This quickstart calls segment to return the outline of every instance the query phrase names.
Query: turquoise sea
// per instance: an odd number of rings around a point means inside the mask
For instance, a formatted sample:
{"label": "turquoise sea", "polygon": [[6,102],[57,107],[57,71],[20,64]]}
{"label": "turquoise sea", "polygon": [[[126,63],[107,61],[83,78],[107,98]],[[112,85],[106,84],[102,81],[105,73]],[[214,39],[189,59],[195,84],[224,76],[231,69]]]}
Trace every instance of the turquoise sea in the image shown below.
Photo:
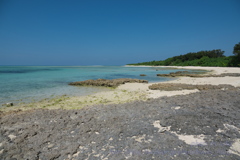
{"label": "turquoise sea", "polygon": [[[3,104],[9,102],[17,103],[22,102],[30,102],[36,100],[40,100],[44,98],[48,98],[56,96],[65,95],[74,96],[91,94],[92,93],[104,90],[106,88],[100,87],[83,87],[69,86],[68,83],[76,81],[80,81],[90,79],[97,79],[101,78],[106,79],[125,78],[129,78],[144,79],[150,82],[166,81],[170,79],[162,77],[157,77],[156,74],[161,73],[166,73],[173,72],[181,70],[177,70],[152,67],[136,67],[114,66],[0,66],[0,104]],[[147,76],[141,78],[140,74],[146,74]]]}

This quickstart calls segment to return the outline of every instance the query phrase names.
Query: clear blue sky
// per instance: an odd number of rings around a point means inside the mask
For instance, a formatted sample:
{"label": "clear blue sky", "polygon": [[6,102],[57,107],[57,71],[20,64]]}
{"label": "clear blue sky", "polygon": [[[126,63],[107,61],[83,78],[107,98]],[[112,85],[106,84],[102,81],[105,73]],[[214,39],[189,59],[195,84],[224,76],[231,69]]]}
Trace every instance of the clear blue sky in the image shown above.
{"label": "clear blue sky", "polygon": [[129,63],[157,60],[163,60],[169,57],[202,50],[223,49],[227,56],[232,55],[233,46],[240,41],[240,0],[0,0],[0,65],[123,65]]}

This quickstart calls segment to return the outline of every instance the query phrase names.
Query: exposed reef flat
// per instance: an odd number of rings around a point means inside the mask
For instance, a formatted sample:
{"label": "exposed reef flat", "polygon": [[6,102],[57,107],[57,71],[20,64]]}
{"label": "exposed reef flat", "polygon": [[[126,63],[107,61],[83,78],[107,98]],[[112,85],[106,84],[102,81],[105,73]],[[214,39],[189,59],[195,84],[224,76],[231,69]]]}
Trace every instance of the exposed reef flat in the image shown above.
{"label": "exposed reef flat", "polygon": [[113,87],[117,87],[122,84],[129,83],[148,83],[148,81],[146,80],[133,79],[127,78],[121,78],[119,79],[115,79],[111,80],[103,79],[91,80],[81,81],[69,83],[69,85],[86,86],[96,86]]}
{"label": "exposed reef flat", "polygon": [[228,90],[239,90],[240,88],[240,87],[235,87],[231,85],[226,85],[222,84],[218,85],[209,85],[211,84],[199,85],[184,84],[178,83],[160,83],[156,84],[153,84],[149,86],[149,89],[154,90],[172,91],[177,90],[191,90],[195,89],[202,90],[211,90],[215,89]]}
{"label": "exposed reef flat", "polygon": [[227,77],[225,76],[234,77],[240,77],[240,73],[230,73],[214,74],[193,74],[194,72],[193,73],[186,71],[180,71],[176,72],[172,72],[168,74],[157,74],[157,76],[168,77],[192,77],[197,78],[212,77]]}

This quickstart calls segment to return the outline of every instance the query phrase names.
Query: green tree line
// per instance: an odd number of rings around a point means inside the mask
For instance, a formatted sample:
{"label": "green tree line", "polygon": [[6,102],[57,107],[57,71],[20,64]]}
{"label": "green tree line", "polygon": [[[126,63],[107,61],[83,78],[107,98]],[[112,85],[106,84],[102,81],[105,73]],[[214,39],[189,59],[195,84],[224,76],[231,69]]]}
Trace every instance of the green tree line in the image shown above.
{"label": "green tree line", "polygon": [[233,53],[235,55],[231,56],[227,56],[229,57],[224,56],[224,51],[223,51],[220,49],[218,49],[207,51],[191,52],[183,55],[177,56],[172,57],[162,61],[156,61],[144,62],[133,64],[128,64],[131,65],[141,65],[160,66],[209,66],[228,67],[240,67],[240,42],[234,46]]}

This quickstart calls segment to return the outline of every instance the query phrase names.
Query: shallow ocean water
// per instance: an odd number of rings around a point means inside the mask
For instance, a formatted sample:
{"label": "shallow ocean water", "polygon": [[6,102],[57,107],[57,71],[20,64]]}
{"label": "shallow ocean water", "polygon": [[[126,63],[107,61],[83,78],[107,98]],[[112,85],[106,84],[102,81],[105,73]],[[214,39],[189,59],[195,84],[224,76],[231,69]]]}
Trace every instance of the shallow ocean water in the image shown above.
{"label": "shallow ocean water", "polygon": [[[136,67],[114,66],[0,66],[0,104],[11,102],[17,103],[20,102],[30,102],[36,100],[40,100],[46,98],[57,96],[66,95],[73,96],[86,95],[108,89],[101,87],[81,87],[69,86],[68,83],[76,81],[80,81],[90,79],[97,79],[101,78],[106,79],[125,78],[129,78],[144,79],[150,82],[155,82],[166,81],[170,78],[158,77],[157,78],[156,74],[161,73],[166,73],[178,71],[184,71],[166,68],[146,67]],[[145,74],[148,76],[141,77],[140,74]]]}

